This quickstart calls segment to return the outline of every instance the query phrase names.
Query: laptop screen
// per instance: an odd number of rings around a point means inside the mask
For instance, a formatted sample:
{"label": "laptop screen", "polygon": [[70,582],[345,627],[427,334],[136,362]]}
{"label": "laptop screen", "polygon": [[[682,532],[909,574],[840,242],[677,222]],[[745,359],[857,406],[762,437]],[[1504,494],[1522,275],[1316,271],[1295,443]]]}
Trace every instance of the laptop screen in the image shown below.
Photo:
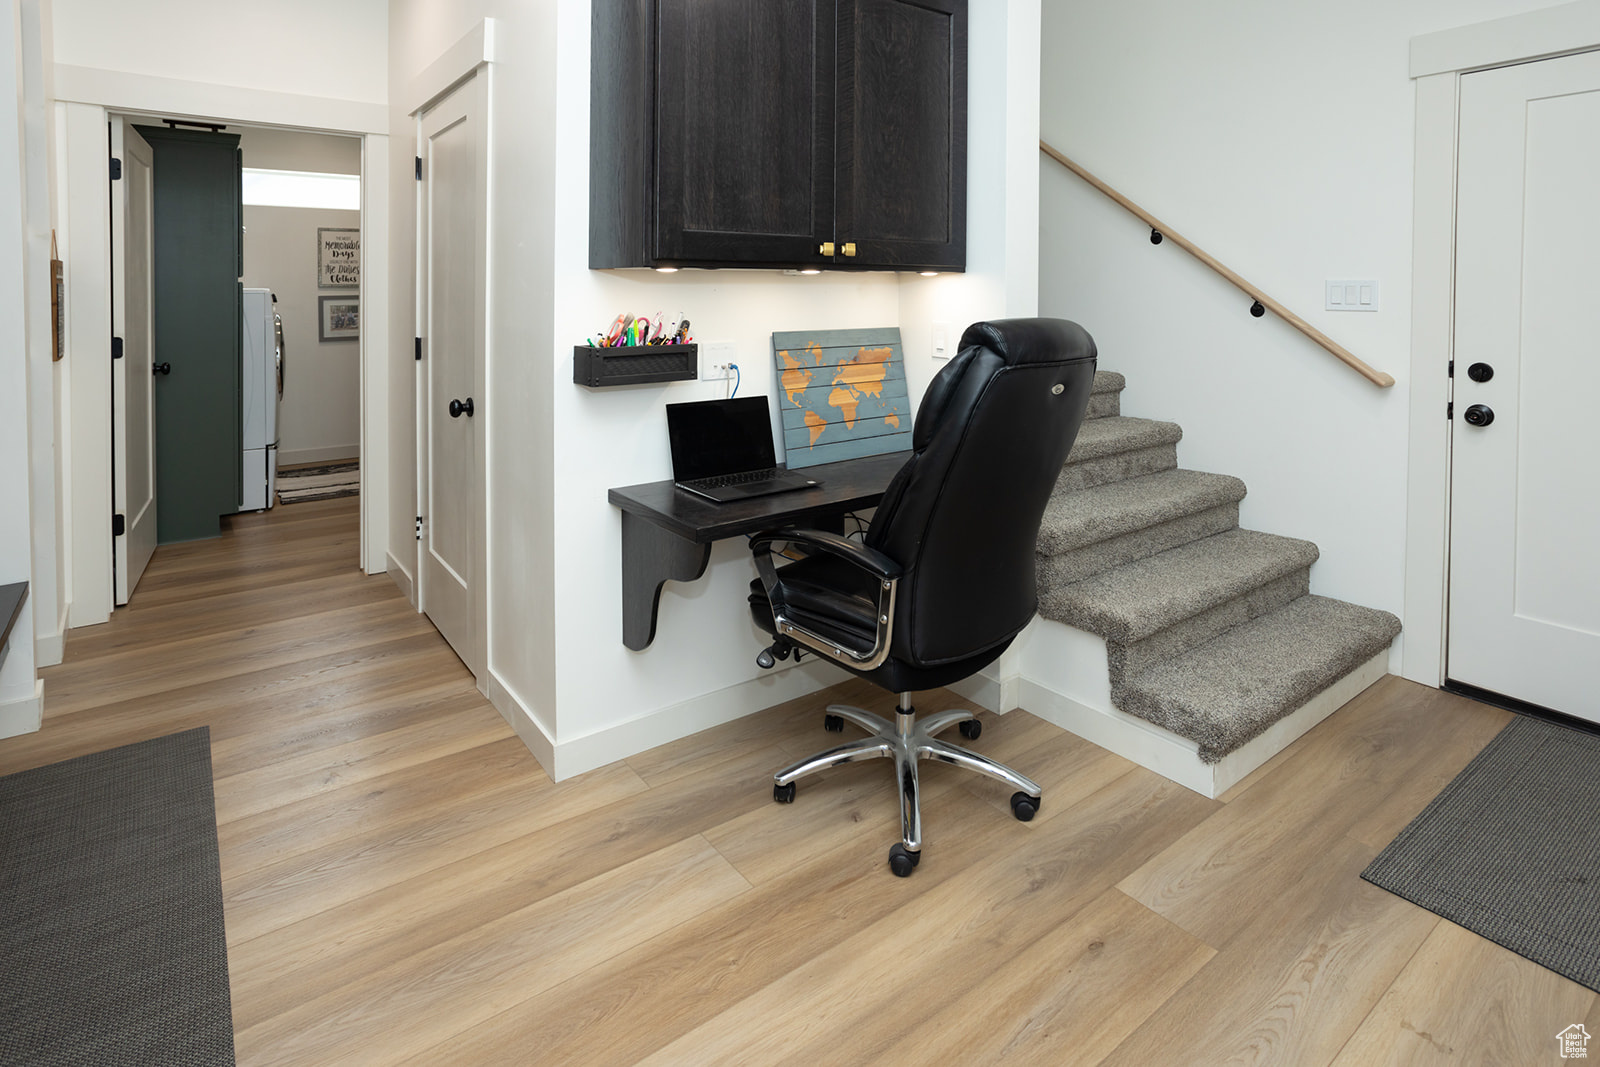
{"label": "laptop screen", "polygon": [[768,397],[762,396],[672,404],[666,407],[674,479],[679,482],[774,467],[776,463],[771,429]]}

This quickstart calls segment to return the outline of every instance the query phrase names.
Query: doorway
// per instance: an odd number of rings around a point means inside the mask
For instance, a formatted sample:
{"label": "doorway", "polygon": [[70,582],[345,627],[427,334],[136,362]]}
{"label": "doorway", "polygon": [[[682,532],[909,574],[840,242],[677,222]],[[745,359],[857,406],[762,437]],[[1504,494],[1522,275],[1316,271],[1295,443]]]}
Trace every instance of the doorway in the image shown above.
{"label": "doorway", "polygon": [[[107,125],[110,114],[133,114],[141,121],[164,117],[115,105],[64,100],[57,104],[61,183],[59,200],[62,232],[68,253],[67,337],[75,357],[64,365],[66,414],[63,445],[65,554],[71,581],[66,625],[73,628],[107,621],[114,605],[112,457],[111,427],[104,413],[112,408],[110,353],[98,340],[113,335],[111,318],[110,225],[106,185]],[[343,130],[305,125],[317,109],[299,108],[273,94],[243,93],[233,101],[245,117],[231,126],[282,123],[277,129],[343,134],[360,144],[362,195],[359,217],[365,238],[365,270],[358,290],[363,323],[359,341],[345,343],[359,368],[358,410],[361,469],[359,566],[369,574],[389,570],[388,388],[383,356],[388,346],[388,141],[385,109],[333,108],[334,118],[350,119],[354,125]],[[192,113],[185,93],[177,93],[170,115]]]}
{"label": "doorway", "polygon": [[1600,494],[1594,492],[1600,432],[1587,407],[1600,390],[1600,360],[1594,357],[1600,310],[1592,295],[1600,285],[1600,202],[1593,183],[1600,170],[1600,51],[1467,74],[1461,81],[1456,246],[1454,418],[1451,423],[1451,501],[1447,679],[1495,694],[1600,723],[1600,560],[1593,548],[1600,525]]}
{"label": "doorway", "polygon": [[[1415,160],[1413,194],[1412,320],[1409,395],[1408,497],[1405,542],[1405,617],[1401,669],[1405,677],[1429,686],[1444,685],[1468,654],[1449,648],[1450,583],[1470,580],[1475,563],[1452,560],[1453,504],[1473,504],[1453,499],[1452,445],[1467,431],[1505,429],[1493,399],[1476,398],[1468,387],[1477,384],[1467,375],[1474,361],[1494,366],[1497,385],[1515,385],[1492,360],[1460,359],[1457,352],[1457,161],[1463,93],[1479,72],[1600,50],[1600,29],[1574,4],[1421,35],[1410,42],[1410,74],[1416,87]],[[1461,425],[1466,409],[1479,402],[1495,410],[1496,422]]]}

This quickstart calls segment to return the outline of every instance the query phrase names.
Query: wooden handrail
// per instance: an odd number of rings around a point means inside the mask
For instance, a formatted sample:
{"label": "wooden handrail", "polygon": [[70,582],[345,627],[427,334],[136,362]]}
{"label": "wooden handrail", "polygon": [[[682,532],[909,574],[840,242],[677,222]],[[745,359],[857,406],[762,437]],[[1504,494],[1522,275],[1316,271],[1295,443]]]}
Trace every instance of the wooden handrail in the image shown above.
{"label": "wooden handrail", "polygon": [[1391,375],[1375,369],[1332,340],[1256,287],[1078,164],[1042,140],[1041,150],[1150,226],[1153,231],[1177,244],[1249,296],[1264,308],[1272,312],[1379,387],[1392,387],[1395,381]]}

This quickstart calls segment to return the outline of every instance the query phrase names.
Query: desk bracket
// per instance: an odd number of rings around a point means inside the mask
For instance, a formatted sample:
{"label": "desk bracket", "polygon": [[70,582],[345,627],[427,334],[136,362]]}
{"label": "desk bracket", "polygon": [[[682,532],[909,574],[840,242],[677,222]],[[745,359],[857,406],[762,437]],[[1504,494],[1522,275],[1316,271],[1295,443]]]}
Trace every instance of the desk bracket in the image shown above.
{"label": "desk bracket", "polygon": [[655,635],[659,595],[666,580],[693,581],[703,576],[709,563],[711,544],[692,541],[627,511],[623,511],[621,537],[622,575],[623,643],[632,651],[642,651],[650,646]]}

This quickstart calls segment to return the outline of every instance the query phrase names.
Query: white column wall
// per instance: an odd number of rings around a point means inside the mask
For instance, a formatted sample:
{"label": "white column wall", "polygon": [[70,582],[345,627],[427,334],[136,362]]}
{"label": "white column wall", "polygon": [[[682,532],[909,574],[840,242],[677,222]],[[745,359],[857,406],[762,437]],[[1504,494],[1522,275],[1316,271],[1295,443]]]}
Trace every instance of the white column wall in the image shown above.
{"label": "white column wall", "polygon": [[[25,280],[28,266],[27,211],[23,117],[25,108],[20,106],[0,108],[0,585],[33,580],[32,524],[33,510],[30,488],[30,376],[27,322],[29,287]],[[16,622],[8,655],[0,666],[0,737],[39,728],[39,710],[33,637],[35,606],[29,599]],[[0,19],[0,83],[21,87],[24,58],[29,49],[23,25],[22,3],[12,0]]]}

